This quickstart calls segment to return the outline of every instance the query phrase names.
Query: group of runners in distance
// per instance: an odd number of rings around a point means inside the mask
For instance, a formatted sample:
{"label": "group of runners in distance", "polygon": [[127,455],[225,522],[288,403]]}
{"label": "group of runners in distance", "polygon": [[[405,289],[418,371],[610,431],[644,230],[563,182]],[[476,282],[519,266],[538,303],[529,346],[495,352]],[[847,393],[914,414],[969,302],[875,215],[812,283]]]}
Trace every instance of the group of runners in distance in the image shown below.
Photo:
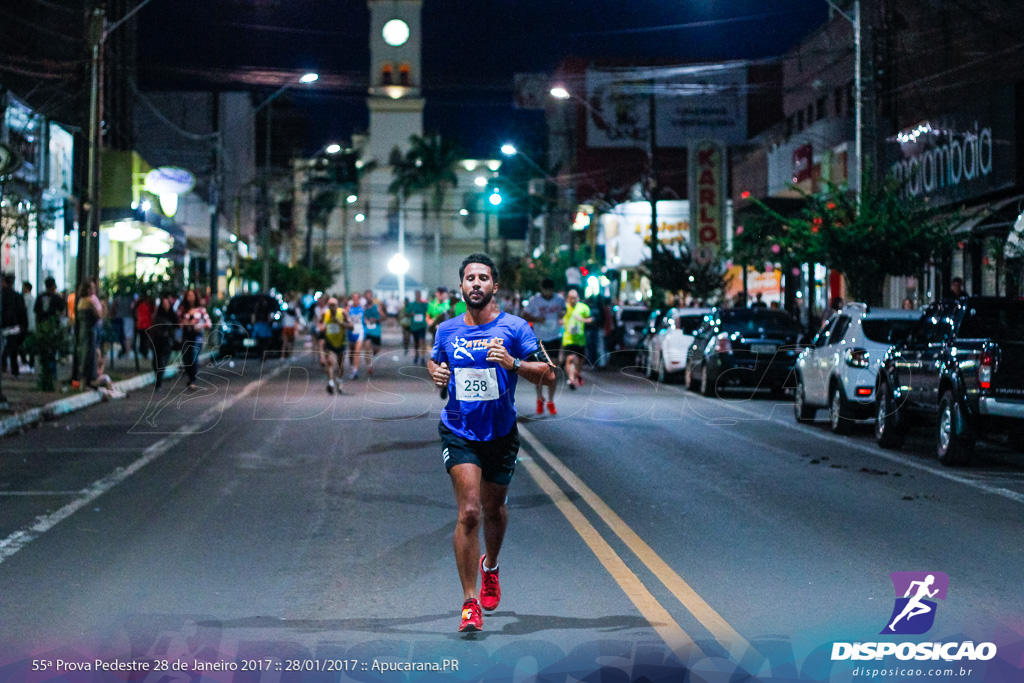
{"label": "group of runners in distance", "polygon": [[[540,293],[532,297],[523,309],[521,317],[502,310],[496,299],[499,272],[489,255],[478,253],[465,258],[459,270],[460,287],[454,299],[443,286],[428,303],[419,290],[398,314],[405,352],[413,351],[413,364],[424,364],[446,403],[440,413],[441,456],[452,483],[458,510],[453,546],[463,597],[459,632],[475,632],[483,629],[483,612],[497,610],[501,597],[498,560],[508,523],[507,493],[516,465],[520,446],[514,393],[520,376],[536,386],[537,413],[558,414],[555,406],[556,366],[552,354],[565,366],[567,385],[571,391],[581,386],[580,363],[585,347],[584,325],[593,321],[590,309],[573,289],[564,296],[556,292],[553,280],[543,280]],[[350,378],[357,378],[367,344],[371,350],[367,372],[371,374],[373,358],[380,348],[385,308],[368,292],[352,295],[345,305],[330,296],[318,324],[321,361],[328,374],[327,392],[340,393],[346,357],[351,369]],[[433,332],[433,348],[428,355],[423,348],[428,332]],[[485,541],[482,554],[480,546],[481,532]]]}
{"label": "group of runners in distance", "polygon": [[372,374],[374,358],[380,351],[384,314],[383,305],[373,298],[372,290],[368,290],[363,294],[353,293],[345,306],[341,306],[337,297],[329,297],[318,326],[319,337],[320,363],[326,370],[328,378],[327,393],[341,393],[346,356],[348,359],[352,379],[358,378],[361,361],[365,348],[368,352],[367,374]]}

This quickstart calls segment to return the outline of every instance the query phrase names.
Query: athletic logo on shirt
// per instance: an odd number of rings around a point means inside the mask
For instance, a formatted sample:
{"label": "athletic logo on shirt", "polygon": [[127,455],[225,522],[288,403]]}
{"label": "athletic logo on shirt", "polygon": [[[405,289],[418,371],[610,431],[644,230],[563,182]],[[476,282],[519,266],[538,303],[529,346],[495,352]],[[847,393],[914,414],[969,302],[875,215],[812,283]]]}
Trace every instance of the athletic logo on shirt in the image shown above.
{"label": "athletic logo on shirt", "polygon": [[[453,348],[453,359],[464,358],[473,361],[473,355],[472,351],[476,349],[486,349],[491,340],[478,339],[476,340],[467,340],[467,338],[455,336],[451,343]],[[497,338],[500,344],[504,345],[504,340]]]}

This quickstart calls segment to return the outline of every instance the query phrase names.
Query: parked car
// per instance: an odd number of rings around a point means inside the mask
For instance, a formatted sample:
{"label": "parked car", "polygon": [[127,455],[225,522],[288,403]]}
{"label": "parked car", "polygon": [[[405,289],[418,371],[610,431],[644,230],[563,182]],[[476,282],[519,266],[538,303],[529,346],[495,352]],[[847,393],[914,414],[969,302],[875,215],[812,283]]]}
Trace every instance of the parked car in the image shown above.
{"label": "parked car", "polygon": [[965,465],[973,455],[977,439],[1005,433],[1016,450],[1024,449],[1024,300],[992,297],[965,297],[934,304],[928,308],[909,336],[887,353],[879,370],[876,384],[877,402],[875,433],[879,446],[898,449],[903,444],[908,430],[917,422],[933,423],[938,460],[948,466]]}
{"label": "parked car", "polygon": [[796,362],[796,386],[794,394],[794,407],[796,419],[801,422],[813,420],[819,408],[829,408],[831,431],[842,434],[850,432],[856,420],[874,417],[875,381],[879,366],[886,352],[913,329],[921,317],[921,310],[873,309],[862,303],[850,303],[828,320],[812,341],[812,345],[799,355]]}
{"label": "parked car", "polygon": [[702,324],[705,316],[713,311],[709,308],[672,308],[655,320],[653,333],[647,334],[643,341],[643,368],[647,377],[657,377],[659,382],[669,381],[676,373],[685,372],[687,353],[695,338],[695,333]]}
{"label": "parked car", "polygon": [[688,387],[699,390],[705,396],[716,395],[719,390],[735,387],[767,388],[780,395],[787,386],[791,386],[793,369],[803,338],[803,327],[786,311],[759,308],[715,309],[706,316],[687,354],[685,381]]}
{"label": "parked car", "polygon": [[614,347],[618,351],[629,350],[635,350],[640,347],[643,338],[644,330],[647,326],[650,311],[647,307],[635,305],[618,305],[613,308],[615,316],[615,333],[616,341]]}
{"label": "parked car", "polygon": [[224,356],[256,351],[263,357],[269,352],[280,352],[282,348],[282,313],[285,309],[285,303],[278,297],[262,294],[245,294],[235,296],[228,302],[221,325],[220,355]]}

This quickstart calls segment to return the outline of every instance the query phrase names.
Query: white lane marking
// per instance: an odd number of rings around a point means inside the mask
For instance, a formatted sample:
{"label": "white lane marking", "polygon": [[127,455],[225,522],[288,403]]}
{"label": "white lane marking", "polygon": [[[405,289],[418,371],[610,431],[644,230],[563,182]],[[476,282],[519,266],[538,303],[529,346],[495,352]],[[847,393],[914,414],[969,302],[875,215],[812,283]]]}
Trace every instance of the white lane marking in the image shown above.
{"label": "white lane marking", "polygon": [[78,495],[82,494],[85,490],[77,490],[75,491],[8,491],[0,492],[0,497],[7,496],[61,496]]}
{"label": "white lane marking", "polygon": [[877,446],[868,446],[851,438],[839,437],[829,433],[824,433],[808,426],[798,424],[794,421],[777,419],[750,409],[740,407],[729,401],[701,396],[678,387],[667,387],[685,394],[688,399],[711,402],[756,418],[763,422],[771,422],[833,444],[841,444],[894,463],[917,469],[945,479],[966,485],[990,494],[1000,496],[1018,503],[1024,503],[1024,494],[1001,487],[989,485],[954,473],[948,470],[923,463],[895,453],[887,451]]}
{"label": "white lane marking", "polygon": [[146,448],[142,456],[126,467],[117,470],[77,492],[80,496],[52,513],[40,516],[30,525],[12,533],[0,541],[0,564],[59,523],[98,498],[168,451],[188,436],[201,431],[207,427],[207,423],[217,420],[229,408],[290,365],[280,365],[272,371],[248,384],[235,396],[223,399],[216,408],[208,411],[194,423],[183,427]]}

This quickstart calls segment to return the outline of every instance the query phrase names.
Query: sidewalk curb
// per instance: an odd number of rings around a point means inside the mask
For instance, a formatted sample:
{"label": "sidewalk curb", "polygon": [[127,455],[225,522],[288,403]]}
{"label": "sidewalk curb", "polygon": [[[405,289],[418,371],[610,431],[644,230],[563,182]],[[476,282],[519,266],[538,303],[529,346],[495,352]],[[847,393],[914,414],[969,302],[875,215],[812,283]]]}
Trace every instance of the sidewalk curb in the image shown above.
{"label": "sidewalk curb", "polygon": [[[12,433],[16,433],[43,420],[50,420],[62,415],[68,414],[105,401],[104,396],[99,390],[81,393],[70,397],[56,400],[41,407],[33,408],[0,420],[0,438]],[[155,383],[155,373],[150,371],[113,383],[113,389],[128,394]],[[182,368],[176,364],[165,369],[165,378],[172,378],[179,374]],[[200,362],[211,359],[213,352],[200,353]]]}

